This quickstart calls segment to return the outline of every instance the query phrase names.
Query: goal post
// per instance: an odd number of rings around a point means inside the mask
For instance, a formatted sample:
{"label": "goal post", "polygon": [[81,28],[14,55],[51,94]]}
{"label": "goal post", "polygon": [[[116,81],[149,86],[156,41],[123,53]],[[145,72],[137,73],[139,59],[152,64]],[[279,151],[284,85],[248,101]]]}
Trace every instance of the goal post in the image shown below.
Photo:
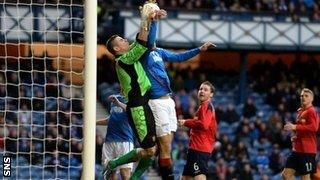
{"label": "goal post", "polygon": [[95,126],[96,118],[96,93],[97,79],[96,75],[97,67],[97,0],[93,0],[91,1],[87,0],[85,3],[85,65],[86,69],[85,74],[85,94],[84,98],[85,102],[84,117],[84,138],[83,161],[83,167],[82,180],[95,179],[95,156],[96,150],[95,146],[96,140],[96,124]]}
{"label": "goal post", "polygon": [[0,168],[3,169],[3,157],[11,157],[10,176],[6,176],[1,170],[0,174],[6,179],[95,179],[95,145],[96,91],[96,58],[97,40],[96,36],[97,20],[97,0],[64,0],[54,1],[48,0],[44,1],[26,0],[2,0],[0,4],[0,131]]}

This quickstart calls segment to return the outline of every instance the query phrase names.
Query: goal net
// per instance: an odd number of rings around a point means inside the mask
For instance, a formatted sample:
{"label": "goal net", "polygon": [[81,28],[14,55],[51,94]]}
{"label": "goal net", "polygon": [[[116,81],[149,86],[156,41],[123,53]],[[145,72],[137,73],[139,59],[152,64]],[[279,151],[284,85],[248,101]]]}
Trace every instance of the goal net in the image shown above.
{"label": "goal net", "polygon": [[[82,171],[81,155],[83,148],[83,96],[84,48],[84,6],[82,0],[0,0],[0,6],[0,116],[0,131],[1,177],[8,177],[12,179],[79,179]],[[11,161],[8,163],[8,156]]]}

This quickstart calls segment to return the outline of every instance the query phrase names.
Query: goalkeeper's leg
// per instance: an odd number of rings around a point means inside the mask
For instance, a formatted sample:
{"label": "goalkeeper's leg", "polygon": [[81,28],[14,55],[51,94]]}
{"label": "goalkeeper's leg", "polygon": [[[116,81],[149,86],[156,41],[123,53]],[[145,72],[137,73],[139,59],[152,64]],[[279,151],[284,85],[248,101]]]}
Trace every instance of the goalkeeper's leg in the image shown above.
{"label": "goalkeeper's leg", "polygon": [[154,146],[152,147],[147,149],[143,149],[139,148],[133,150],[126,154],[115,159],[109,161],[106,167],[103,172],[103,175],[105,180],[109,180],[112,173],[115,168],[121,165],[126,164],[131,162],[135,162],[140,160],[141,158],[141,161],[133,174],[134,174],[135,177],[139,178],[143,173],[150,165],[151,157],[154,156],[154,155],[156,151],[156,147]]}
{"label": "goalkeeper's leg", "polygon": [[120,165],[140,160],[141,158],[145,158],[136,169],[134,173],[134,178],[139,178],[142,174],[149,166],[150,164],[148,159],[155,155],[156,151],[156,133],[154,117],[150,108],[147,100],[140,105],[130,106],[129,102],[127,108],[128,118],[129,122],[141,147],[142,148],[132,150],[128,153],[113,160],[109,161],[107,168],[103,171],[105,179],[109,179],[111,173],[113,169]]}

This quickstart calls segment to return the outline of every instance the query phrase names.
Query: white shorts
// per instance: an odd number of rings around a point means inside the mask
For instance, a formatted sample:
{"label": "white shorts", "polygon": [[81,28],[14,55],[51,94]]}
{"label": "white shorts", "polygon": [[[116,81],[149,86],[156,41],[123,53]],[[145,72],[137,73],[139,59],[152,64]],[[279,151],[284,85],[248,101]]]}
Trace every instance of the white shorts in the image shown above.
{"label": "white shorts", "polygon": [[150,99],[148,103],[151,109],[155,119],[156,129],[156,133],[157,137],[160,137],[171,133],[172,132],[176,132],[177,128],[177,120],[175,108],[175,103],[173,99],[172,98],[169,98],[165,99]]}
{"label": "white shorts", "polygon": [[[134,149],[134,144],[131,142],[106,142],[103,144],[102,151],[102,166],[105,167],[109,161],[120,156],[129,152]],[[116,171],[117,170],[124,168],[131,168],[131,171],[133,167],[133,163],[129,163],[117,167]]]}

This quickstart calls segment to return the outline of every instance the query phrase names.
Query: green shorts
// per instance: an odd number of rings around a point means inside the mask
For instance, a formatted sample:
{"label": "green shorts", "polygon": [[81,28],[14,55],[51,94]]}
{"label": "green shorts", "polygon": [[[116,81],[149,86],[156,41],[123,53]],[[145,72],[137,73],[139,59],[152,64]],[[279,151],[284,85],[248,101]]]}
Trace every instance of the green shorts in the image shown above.
{"label": "green shorts", "polygon": [[155,122],[154,117],[150,108],[147,102],[146,102],[137,107],[137,105],[133,106],[128,105],[127,107],[127,111],[129,122],[141,147],[145,149],[151,148],[152,147],[156,145],[156,135]]}

